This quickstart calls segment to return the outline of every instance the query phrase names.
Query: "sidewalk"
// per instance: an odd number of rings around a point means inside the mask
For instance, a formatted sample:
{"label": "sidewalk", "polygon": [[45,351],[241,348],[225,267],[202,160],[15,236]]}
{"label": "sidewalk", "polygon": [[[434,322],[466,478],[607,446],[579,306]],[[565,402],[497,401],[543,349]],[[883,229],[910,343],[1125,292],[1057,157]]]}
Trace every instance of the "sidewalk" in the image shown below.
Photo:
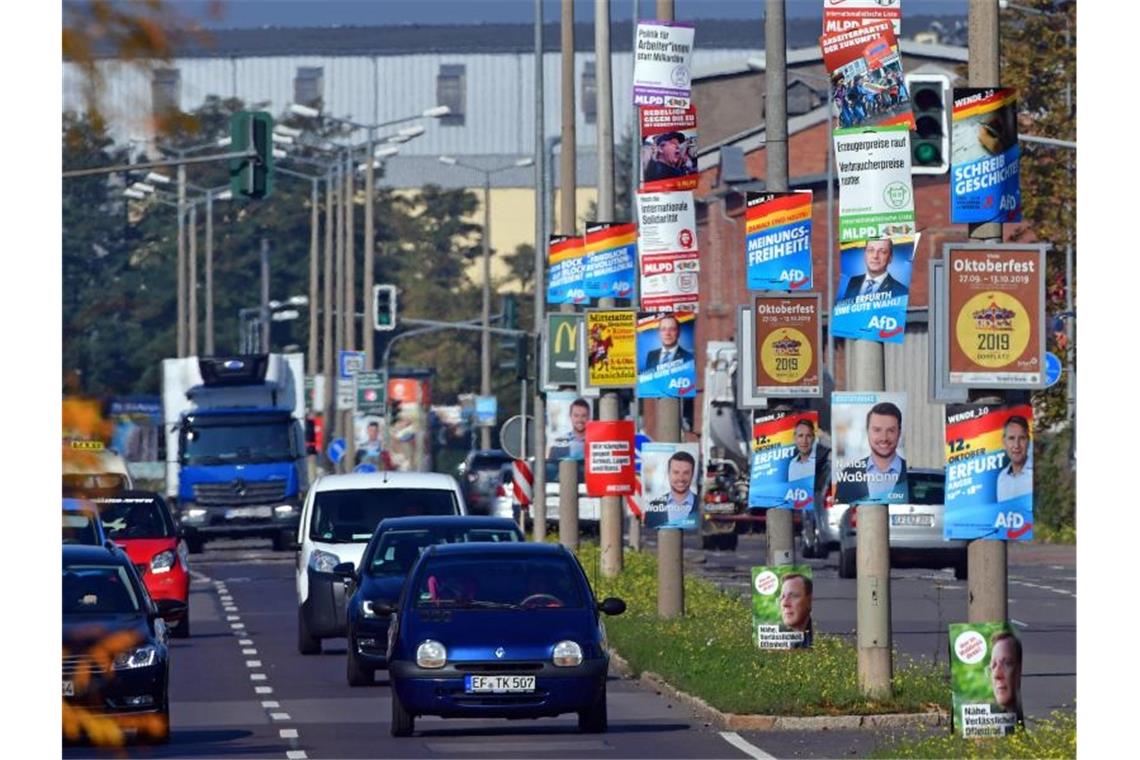
{"label": "sidewalk", "polygon": [[1010,565],[1058,565],[1076,568],[1076,546],[1072,544],[1046,544],[1009,542],[1008,555],[1008,561]]}

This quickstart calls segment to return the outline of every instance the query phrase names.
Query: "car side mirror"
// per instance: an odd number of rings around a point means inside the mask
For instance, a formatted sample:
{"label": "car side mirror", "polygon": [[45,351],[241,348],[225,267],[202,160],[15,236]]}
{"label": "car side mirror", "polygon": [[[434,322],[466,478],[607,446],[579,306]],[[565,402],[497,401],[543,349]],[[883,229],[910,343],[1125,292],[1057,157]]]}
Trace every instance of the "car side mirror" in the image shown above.
{"label": "car side mirror", "polygon": [[619,615],[625,612],[627,607],[625,601],[616,597],[608,597],[597,605],[599,610],[607,615]]}
{"label": "car side mirror", "polygon": [[340,563],[334,566],[332,570],[332,573],[343,578],[353,578],[355,574],[355,567],[353,562],[349,561]]}
{"label": "car side mirror", "polygon": [[183,602],[166,599],[156,601],[156,608],[152,615],[152,620],[155,618],[161,618],[166,622],[168,626],[172,625],[186,615],[188,611],[188,605]]}
{"label": "car side mirror", "polygon": [[394,603],[386,602],[373,602],[372,607],[374,614],[381,616],[386,616],[391,615],[397,612],[397,608]]}

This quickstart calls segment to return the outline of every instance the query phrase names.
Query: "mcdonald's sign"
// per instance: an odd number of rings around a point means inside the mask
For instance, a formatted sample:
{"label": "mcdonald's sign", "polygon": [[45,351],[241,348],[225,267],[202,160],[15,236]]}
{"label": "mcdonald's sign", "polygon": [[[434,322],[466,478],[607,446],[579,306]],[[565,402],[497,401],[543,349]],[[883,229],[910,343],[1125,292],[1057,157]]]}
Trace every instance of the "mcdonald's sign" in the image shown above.
{"label": "mcdonald's sign", "polygon": [[554,312],[547,314],[546,331],[543,342],[543,386],[548,390],[556,390],[561,387],[577,387],[579,383],[578,358],[579,324],[582,318],[582,314]]}

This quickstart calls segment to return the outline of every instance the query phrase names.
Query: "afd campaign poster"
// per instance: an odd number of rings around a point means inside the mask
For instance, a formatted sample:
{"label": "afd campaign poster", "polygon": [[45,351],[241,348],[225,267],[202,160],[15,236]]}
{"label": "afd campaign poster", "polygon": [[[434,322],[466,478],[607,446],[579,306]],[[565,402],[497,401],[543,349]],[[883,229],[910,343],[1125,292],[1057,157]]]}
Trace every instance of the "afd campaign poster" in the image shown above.
{"label": "afd campaign poster", "polygon": [[948,540],[958,539],[1031,540],[1033,536],[1033,486],[1032,427],[1033,413],[1031,404],[999,406],[962,404],[946,406],[946,472],[944,537]]}
{"label": "afd campaign poster", "polygon": [[953,109],[951,135],[951,223],[1021,222],[1021,204],[1017,115],[1017,91],[1012,88],[955,88],[953,92]]}
{"label": "afd campaign poster", "polygon": [[816,457],[819,415],[816,411],[794,412],[781,411],[756,415],[753,422],[748,507],[802,509],[812,507],[815,489]]}
{"label": "afd campaign poster", "polygon": [[695,202],[691,191],[664,193],[638,193],[638,250],[640,262],[640,306],[647,311],[698,311],[700,261],[696,230]]}
{"label": "afd campaign poster", "polygon": [[696,188],[699,178],[697,157],[698,141],[696,108],[690,107],[685,109],[641,107],[639,111],[641,147],[640,157],[641,175],[641,191],[646,192],[662,192],[692,190]]}
{"label": "afd campaign poster", "polygon": [[906,126],[836,130],[833,137],[837,171],[840,184],[839,213],[839,240],[846,241],[915,234],[916,228],[911,168],[910,136]]}
{"label": "afd campaign poster", "polygon": [[696,365],[695,352],[696,330],[696,315],[691,312],[639,312],[637,316],[637,340],[636,349],[638,361],[637,396],[641,398],[667,398],[694,397],[696,390]]}
{"label": "afd campaign poster", "polygon": [[592,421],[587,424],[586,435],[585,480],[587,496],[624,496],[634,493],[635,474],[634,461],[634,424],[632,420],[614,421]]}
{"label": "afd campaign poster", "polygon": [[904,343],[906,315],[914,254],[918,239],[917,235],[913,237],[888,238],[844,243],[840,244],[840,283],[836,293],[837,298],[832,310],[832,323],[835,336],[889,343]]}
{"label": "afd campaign poster", "polygon": [[1021,677],[1023,666],[1023,651],[1022,644],[1011,624],[1004,622],[955,623],[948,624],[953,714],[952,721],[954,732],[965,738],[999,737],[1013,734],[1018,726],[1024,722],[1021,694]]}
{"label": "afd campaign poster", "polygon": [[636,323],[637,313],[631,310],[606,310],[592,309],[585,312],[585,322],[587,358],[587,386],[600,388],[635,387],[637,382],[636,345]]}
{"label": "afd campaign poster", "polygon": [[637,24],[633,80],[633,101],[635,106],[660,106],[683,109],[691,106],[691,67],[695,30],[691,24],[657,21],[646,21]]}
{"label": "afd campaign poster", "polygon": [[786,565],[782,566],[759,566],[751,568],[753,641],[758,648],[764,650],[781,650],[811,648],[812,644],[812,613],[813,593],[812,568],[807,565]]}
{"label": "afd campaign poster", "polygon": [[886,20],[892,23],[892,29],[897,39],[901,33],[901,0],[823,0],[823,34],[845,31],[865,25]]}
{"label": "afd campaign poster", "polygon": [[586,225],[585,254],[583,273],[583,290],[586,299],[610,298],[632,298],[634,294],[634,279],[636,275],[637,229],[636,224],[628,223],[599,222]]}
{"label": "afd campaign poster", "polygon": [[549,304],[560,304],[565,303],[580,304],[586,300],[583,287],[584,267],[583,268],[584,244],[583,238],[563,235],[551,235],[548,250],[548,275],[547,298]]}
{"label": "afd campaign poster", "polygon": [[746,248],[747,288],[751,290],[810,291],[813,285],[811,247],[812,217],[812,191],[783,193],[748,193],[746,213]]}
{"label": "afd campaign poster", "polygon": [[831,77],[831,96],[836,128],[900,125],[913,129],[915,122],[907,92],[901,58],[892,22],[884,20],[820,36],[820,43],[824,63]]}
{"label": "afd campaign poster", "polygon": [[879,504],[906,503],[909,496],[903,434],[906,410],[906,394],[882,392],[833,392],[832,397],[832,471],[836,486],[836,504]]}
{"label": "afd campaign poster", "polygon": [[677,443],[645,442],[641,448],[642,511],[647,529],[676,528],[687,530],[697,530],[699,517],[699,498],[700,456],[699,443]]}

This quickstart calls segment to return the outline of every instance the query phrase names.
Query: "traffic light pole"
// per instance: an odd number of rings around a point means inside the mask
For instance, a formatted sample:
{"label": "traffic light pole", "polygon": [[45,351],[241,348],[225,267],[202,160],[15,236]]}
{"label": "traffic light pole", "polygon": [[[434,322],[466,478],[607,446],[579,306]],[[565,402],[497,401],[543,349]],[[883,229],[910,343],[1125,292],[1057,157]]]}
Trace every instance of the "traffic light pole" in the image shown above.
{"label": "traffic light pole", "polygon": [[[543,12],[542,0],[534,0],[535,110],[534,137],[535,191],[534,282],[534,334],[541,334],[545,320],[545,268],[546,228],[545,199],[547,190],[545,182],[544,117]],[[534,445],[535,459],[532,504],[533,541],[542,542],[546,537],[545,406],[540,380],[536,371],[535,393],[533,398],[535,427]],[[535,367],[539,365],[538,341],[536,341]]]}

